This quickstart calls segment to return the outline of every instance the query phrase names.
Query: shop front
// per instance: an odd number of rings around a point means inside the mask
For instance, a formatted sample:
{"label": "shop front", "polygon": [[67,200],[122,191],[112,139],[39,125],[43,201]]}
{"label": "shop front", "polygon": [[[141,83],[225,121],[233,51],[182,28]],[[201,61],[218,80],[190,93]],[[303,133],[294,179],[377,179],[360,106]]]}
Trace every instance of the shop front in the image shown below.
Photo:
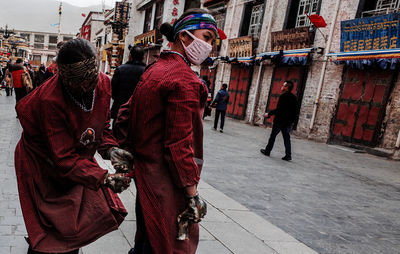
{"label": "shop front", "polygon": [[144,63],[147,65],[152,63],[157,60],[158,57],[160,53],[160,49],[162,45],[162,37],[158,30],[154,29],[150,31],[139,35],[134,37],[134,45],[139,45],[143,47],[145,51],[144,59]]}
{"label": "shop front", "polygon": [[252,36],[244,36],[237,38],[233,39],[229,39],[228,43],[229,51],[229,56],[231,60],[231,72],[228,91],[229,91],[230,97],[227,110],[227,115],[233,118],[243,120],[245,117],[247,105],[249,91],[253,69],[253,65],[245,63],[247,58],[251,61],[253,51],[252,46]]}
{"label": "shop front", "polygon": [[396,13],[386,15],[342,21],[341,26],[341,52],[328,54],[335,63],[345,65],[335,114],[332,120],[330,141],[337,143],[348,143],[373,147],[378,146],[388,146],[383,141],[389,125],[393,128],[400,129],[400,120],[390,118],[393,112],[400,111],[399,105],[395,105],[399,98],[394,98],[392,92],[395,88],[399,73],[400,65],[400,57],[399,26],[400,14]]}

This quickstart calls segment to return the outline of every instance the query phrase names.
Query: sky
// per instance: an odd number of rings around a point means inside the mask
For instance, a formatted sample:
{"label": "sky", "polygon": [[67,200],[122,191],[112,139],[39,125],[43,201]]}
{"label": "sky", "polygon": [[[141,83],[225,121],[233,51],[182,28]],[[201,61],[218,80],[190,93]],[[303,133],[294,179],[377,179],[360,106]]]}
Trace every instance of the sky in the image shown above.
{"label": "sky", "polygon": [[[93,5],[100,5],[102,4],[102,0],[62,0],[62,2],[69,3],[69,4],[81,7],[85,7]],[[105,0],[105,5],[108,6],[114,6],[114,3],[117,1],[115,0]],[[59,2],[61,1],[59,0],[53,0]]]}

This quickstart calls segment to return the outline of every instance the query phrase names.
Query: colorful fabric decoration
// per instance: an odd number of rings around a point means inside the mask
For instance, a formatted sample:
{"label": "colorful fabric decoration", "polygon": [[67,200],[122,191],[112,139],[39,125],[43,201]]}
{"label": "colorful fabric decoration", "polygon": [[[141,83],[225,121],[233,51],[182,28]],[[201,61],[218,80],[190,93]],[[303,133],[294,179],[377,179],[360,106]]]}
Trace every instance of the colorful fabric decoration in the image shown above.
{"label": "colorful fabric decoration", "polygon": [[356,69],[364,69],[368,67],[377,67],[383,69],[389,69],[394,70],[399,68],[400,58],[400,49],[390,49],[386,50],[381,50],[359,51],[331,53],[327,56],[336,64],[345,64],[350,67]]}

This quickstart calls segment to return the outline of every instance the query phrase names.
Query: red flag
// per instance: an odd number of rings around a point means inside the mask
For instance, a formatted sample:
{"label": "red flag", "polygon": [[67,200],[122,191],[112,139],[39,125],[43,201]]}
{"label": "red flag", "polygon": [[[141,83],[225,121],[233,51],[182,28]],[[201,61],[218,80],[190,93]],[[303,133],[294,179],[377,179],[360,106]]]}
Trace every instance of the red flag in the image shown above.
{"label": "red flag", "polygon": [[227,37],[223,30],[219,29],[217,29],[218,31],[219,36],[221,40],[225,40]]}
{"label": "red flag", "polygon": [[311,23],[313,23],[315,27],[319,28],[320,27],[326,27],[327,25],[325,21],[322,16],[318,15],[319,14],[314,14],[309,16],[306,14],[309,19],[310,19]]}
{"label": "red flag", "polygon": [[84,13],[80,14],[83,16],[81,17],[86,17],[86,14]]}

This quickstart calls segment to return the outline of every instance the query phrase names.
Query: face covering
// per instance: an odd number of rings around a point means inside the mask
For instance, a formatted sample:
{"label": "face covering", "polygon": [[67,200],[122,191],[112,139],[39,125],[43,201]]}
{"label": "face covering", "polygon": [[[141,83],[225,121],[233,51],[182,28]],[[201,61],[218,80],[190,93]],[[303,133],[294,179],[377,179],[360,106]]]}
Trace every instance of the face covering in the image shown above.
{"label": "face covering", "polygon": [[193,38],[193,41],[187,46],[186,47],[182,41],[182,43],[185,53],[189,61],[195,65],[199,65],[208,57],[212,50],[212,46],[204,41],[198,38],[191,33],[187,31],[185,31],[187,34]]}

